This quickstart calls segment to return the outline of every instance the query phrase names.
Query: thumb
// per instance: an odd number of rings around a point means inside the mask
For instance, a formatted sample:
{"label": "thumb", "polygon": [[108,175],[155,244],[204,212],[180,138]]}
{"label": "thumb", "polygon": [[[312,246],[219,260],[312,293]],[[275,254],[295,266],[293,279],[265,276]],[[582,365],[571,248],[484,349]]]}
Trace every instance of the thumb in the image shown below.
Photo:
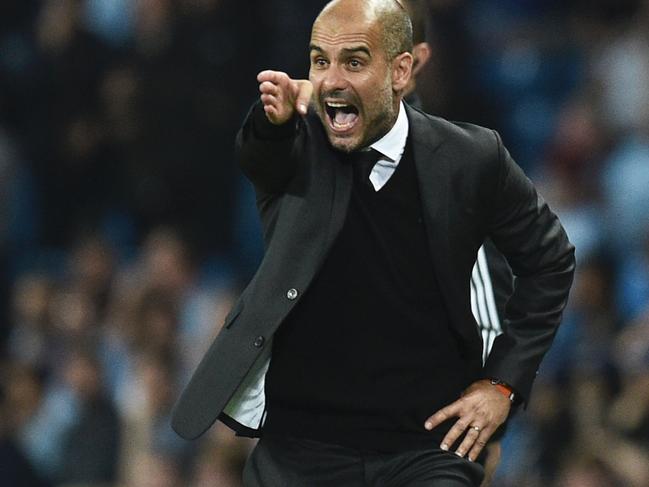
{"label": "thumb", "polygon": [[308,111],[308,107],[310,102],[313,91],[313,87],[312,83],[308,80],[300,80],[296,82],[297,84],[297,94],[295,98],[295,105],[298,112],[302,115],[306,115]]}

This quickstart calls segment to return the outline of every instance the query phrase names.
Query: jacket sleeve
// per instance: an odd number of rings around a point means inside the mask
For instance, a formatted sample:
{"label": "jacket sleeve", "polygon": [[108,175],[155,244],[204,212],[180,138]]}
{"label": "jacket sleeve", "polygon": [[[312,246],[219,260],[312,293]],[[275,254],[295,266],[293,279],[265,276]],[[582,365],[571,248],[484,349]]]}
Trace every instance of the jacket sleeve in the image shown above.
{"label": "jacket sleeve", "polygon": [[270,195],[282,193],[296,172],[304,130],[304,123],[300,117],[296,116],[283,125],[274,125],[267,120],[262,105],[258,102],[251,109],[247,116],[245,121],[236,138],[236,156],[241,169],[254,185],[258,195]]}
{"label": "jacket sleeve", "polygon": [[514,291],[506,306],[503,333],[495,341],[484,368],[484,376],[499,379],[511,385],[526,404],[541,360],[550,347],[561,320],[563,310],[567,302],[575,267],[574,249],[557,217],[538,193],[531,182],[505,149],[499,136],[495,133],[498,149],[499,175],[497,187],[493,200],[493,214],[490,224],[490,236],[498,249],[505,255],[516,277]]}

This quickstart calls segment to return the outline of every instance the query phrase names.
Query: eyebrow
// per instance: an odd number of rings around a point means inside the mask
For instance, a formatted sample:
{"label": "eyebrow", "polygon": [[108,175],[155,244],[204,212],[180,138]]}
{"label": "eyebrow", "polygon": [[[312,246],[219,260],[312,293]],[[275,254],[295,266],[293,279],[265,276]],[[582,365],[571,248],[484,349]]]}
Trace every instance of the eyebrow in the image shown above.
{"label": "eyebrow", "polygon": [[[372,58],[370,51],[367,47],[363,46],[357,46],[355,47],[347,48],[343,48],[342,51],[346,54],[352,54],[360,52],[365,53],[368,57]],[[311,51],[316,51],[320,53],[324,53],[324,50],[320,47],[314,44],[310,44],[309,48],[311,53]]]}

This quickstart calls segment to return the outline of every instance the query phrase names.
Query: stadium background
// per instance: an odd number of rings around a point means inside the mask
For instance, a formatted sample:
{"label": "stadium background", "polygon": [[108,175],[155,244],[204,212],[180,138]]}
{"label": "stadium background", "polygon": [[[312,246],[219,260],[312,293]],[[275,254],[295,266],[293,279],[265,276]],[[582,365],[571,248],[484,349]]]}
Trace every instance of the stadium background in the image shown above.
{"label": "stadium background", "polygon": [[[309,28],[323,2],[310,0],[3,0],[0,9],[0,486],[235,487],[250,441],[237,439],[220,425],[194,444],[181,441],[169,429],[169,408],[220,324],[238,290],[254,270],[261,252],[252,191],[233,163],[233,138],[257,92],[255,73],[264,68],[284,69],[295,77],[306,76]],[[495,486],[647,487],[649,480],[649,2],[633,0],[430,0],[432,61],[418,84],[427,110],[450,119],[472,121],[498,129],[512,153],[562,219],[577,250],[579,268],[565,320],[542,368],[529,409],[512,422]]]}

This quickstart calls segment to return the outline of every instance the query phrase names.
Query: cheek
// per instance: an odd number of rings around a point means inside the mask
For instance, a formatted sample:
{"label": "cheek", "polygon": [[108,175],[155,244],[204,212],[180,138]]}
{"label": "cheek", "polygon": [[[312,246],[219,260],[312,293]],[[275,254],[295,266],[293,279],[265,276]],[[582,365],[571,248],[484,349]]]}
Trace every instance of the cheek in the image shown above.
{"label": "cheek", "polygon": [[325,70],[312,67],[310,67],[308,74],[308,79],[314,84],[321,84],[323,79],[325,78],[327,74]]}
{"label": "cheek", "polygon": [[369,76],[360,83],[358,85],[358,93],[366,106],[372,106],[382,101],[386,92],[392,89],[390,76],[388,76],[384,73],[373,73],[372,76]]}
{"label": "cheek", "polygon": [[315,74],[313,70],[309,71],[308,79],[312,84],[314,88],[314,93],[315,93],[319,90],[320,82],[319,77]]}

